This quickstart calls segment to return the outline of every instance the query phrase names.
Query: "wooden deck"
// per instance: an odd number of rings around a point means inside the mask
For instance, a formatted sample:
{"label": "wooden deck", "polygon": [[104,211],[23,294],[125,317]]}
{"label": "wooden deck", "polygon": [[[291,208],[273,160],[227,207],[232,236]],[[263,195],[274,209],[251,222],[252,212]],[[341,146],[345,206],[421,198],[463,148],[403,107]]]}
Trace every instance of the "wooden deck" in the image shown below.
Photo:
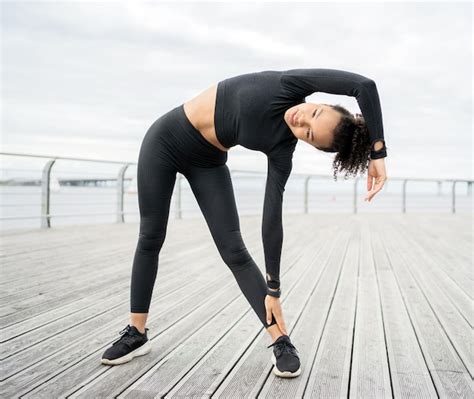
{"label": "wooden deck", "polygon": [[[100,356],[128,322],[130,272],[138,231],[138,224],[76,226],[11,233],[2,236],[1,349],[2,397],[49,398],[65,397],[82,398],[222,397],[243,398],[357,397],[366,398],[416,397],[473,398],[473,279],[472,214],[321,214],[306,215],[284,215],[285,233],[281,272],[283,309],[290,336],[301,354],[302,374],[295,379],[280,379],[272,373],[270,338],[239,289],[230,271],[220,257],[203,218],[179,220],[170,219],[167,237],[162,251],[148,326],[154,349],[148,355],[121,366],[111,367],[100,364]],[[241,217],[241,229],[247,246],[260,268],[264,270],[259,217]]]}

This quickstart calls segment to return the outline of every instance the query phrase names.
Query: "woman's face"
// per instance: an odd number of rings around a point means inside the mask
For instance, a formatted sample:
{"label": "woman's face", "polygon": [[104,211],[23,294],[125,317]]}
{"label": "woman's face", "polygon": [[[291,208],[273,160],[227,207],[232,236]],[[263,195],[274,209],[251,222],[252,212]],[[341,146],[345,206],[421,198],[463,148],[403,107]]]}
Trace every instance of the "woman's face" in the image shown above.
{"label": "woman's face", "polygon": [[333,132],[340,120],[341,114],[328,105],[324,104],[306,103],[302,103],[289,108],[284,115],[284,119],[291,130],[296,137],[312,145],[317,148],[325,148],[330,147],[333,141]]}

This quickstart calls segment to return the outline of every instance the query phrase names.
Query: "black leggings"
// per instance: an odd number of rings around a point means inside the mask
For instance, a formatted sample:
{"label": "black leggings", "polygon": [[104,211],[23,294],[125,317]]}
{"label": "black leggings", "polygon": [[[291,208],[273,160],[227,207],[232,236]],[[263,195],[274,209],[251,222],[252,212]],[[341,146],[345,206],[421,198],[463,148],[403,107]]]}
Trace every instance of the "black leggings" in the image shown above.
{"label": "black leggings", "polygon": [[206,140],[187,118],[182,104],[158,118],[147,131],[140,149],[137,172],[137,179],[140,220],[139,236],[133,262],[131,281],[131,313],[148,313],[158,268],[159,254],[165,240],[171,199],[175,183],[177,171],[185,176],[188,181],[208,225],[214,241],[223,260],[231,270],[241,290],[266,329],[277,322],[272,314],[272,323],[267,324],[265,307],[266,283],[262,273],[249,253],[242,239],[239,220],[230,173],[227,164],[227,152],[219,149]]}

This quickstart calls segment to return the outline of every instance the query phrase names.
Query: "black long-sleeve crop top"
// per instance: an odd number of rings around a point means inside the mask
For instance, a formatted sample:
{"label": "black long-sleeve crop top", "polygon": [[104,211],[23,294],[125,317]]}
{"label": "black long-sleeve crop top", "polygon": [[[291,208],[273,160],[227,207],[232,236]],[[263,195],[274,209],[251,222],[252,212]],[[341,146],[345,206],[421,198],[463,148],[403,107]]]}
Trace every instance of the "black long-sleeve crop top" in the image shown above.
{"label": "black long-sleeve crop top", "polygon": [[215,126],[217,138],[222,145],[229,148],[238,144],[249,149],[264,152],[267,156],[268,167],[263,210],[262,233],[268,288],[280,288],[280,264],[283,239],[282,212],[283,193],[292,168],[292,157],[298,140],[284,120],[285,111],[295,105],[305,102],[305,97],[315,92],[352,96],[356,98],[367,125],[372,145],[381,139],[384,145],[381,150],[375,151],[372,146],[371,158],[386,157],[386,152],[381,109],[378,93],[374,81],[359,74],[341,70],[318,68],[303,68],[280,71],[269,70],[234,76],[218,82],[215,112]]}

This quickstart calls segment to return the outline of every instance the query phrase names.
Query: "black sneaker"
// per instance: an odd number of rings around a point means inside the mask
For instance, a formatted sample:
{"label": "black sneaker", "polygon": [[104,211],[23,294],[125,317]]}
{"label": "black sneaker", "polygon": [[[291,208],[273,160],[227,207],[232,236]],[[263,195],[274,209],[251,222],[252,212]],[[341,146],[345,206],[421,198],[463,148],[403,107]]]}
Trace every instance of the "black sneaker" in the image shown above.
{"label": "black sneaker", "polygon": [[267,347],[268,348],[273,347],[272,362],[275,366],[273,370],[274,374],[280,377],[295,377],[301,374],[300,360],[298,355],[298,351],[292,343],[288,335],[282,335],[272,344]]}
{"label": "black sneaker", "polygon": [[147,334],[148,328],[145,329],[145,333],[141,334],[135,326],[128,325],[119,333],[122,336],[116,341],[112,343],[112,346],[107,349],[102,356],[101,363],[109,365],[116,365],[125,363],[130,361],[135,357],[144,355],[150,352],[151,348],[152,348],[151,343],[148,339]]}

